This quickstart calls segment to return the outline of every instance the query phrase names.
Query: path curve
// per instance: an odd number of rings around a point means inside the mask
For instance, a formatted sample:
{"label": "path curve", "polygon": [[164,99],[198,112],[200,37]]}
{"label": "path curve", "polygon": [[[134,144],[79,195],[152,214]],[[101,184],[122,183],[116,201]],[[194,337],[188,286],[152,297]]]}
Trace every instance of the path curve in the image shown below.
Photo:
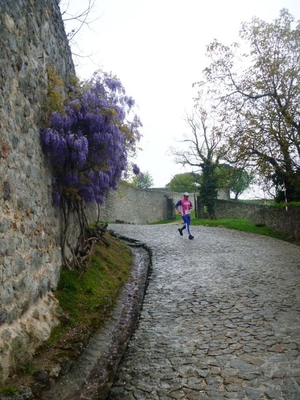
{"label": "path curve", "polygon": [[202,227],[191,227],[195,240],[188,240],[187,236],[180,237],[176,225],[161,225],[145,226],[113,224],[108,227],[119,234],[142,241],[152,249],[152,270],[138,326],[130,342],[109,398],[113,400],[128,400],[207,399],[300,400],[300,247],[277,239],[220,228]]}

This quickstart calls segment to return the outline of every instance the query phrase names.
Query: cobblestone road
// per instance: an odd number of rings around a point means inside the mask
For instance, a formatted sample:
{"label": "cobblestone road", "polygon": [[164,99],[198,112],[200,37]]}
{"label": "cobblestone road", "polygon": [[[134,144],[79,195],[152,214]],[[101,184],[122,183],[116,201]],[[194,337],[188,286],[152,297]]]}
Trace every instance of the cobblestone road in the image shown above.
{"label": "cobblestone road", "polygon": [[180,237],[176,225],[142,226],[113,224],[108,227],[120,234],[143,241],[152,249],[153,267],[138,327],[131,340],[110,395],[112,400],[181,399],[199,400],[204,399],[253,399],[300,400],[300,247],[274,239],[220,228],[191,227],[195,238],[192,242],[186,236]]}

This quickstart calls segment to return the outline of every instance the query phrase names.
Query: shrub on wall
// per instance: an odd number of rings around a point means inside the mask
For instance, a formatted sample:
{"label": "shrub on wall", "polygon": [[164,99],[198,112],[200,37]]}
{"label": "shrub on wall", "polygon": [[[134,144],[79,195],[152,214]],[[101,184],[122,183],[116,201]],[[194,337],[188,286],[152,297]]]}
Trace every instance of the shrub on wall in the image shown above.
{"label": "shrub on wall", "polygon": [[61,207],[64,217],[64,231],[62,237],[62,252],[64,264],[71,268],[75,266],[80,267],[76,252],[72,251],[73,255],[72,261],[66,258],[66,246],[70,246],[66,240],[71,214],[75,212],[80,223],[79,242],[85,241],[89,233],[86,215],[84,209],[84,204],[94,202],[98,204],[103,204],[106,193],[111,189],[116,189],[118,183],[128,166],[128,157],[135,151],[135,147],[140,138],[139,129],[141,125],[139,118],[133,113],[134,100],[126,95],[124,88],[119,80],[106,73],[98,72],[90,80],[71,87],[68,98],[65,102],[62,110],[58,110],[51,113],[48,127],[41,130],[41,140],[43,150],[51,162],[53,173],[53,197],[55,205]]}

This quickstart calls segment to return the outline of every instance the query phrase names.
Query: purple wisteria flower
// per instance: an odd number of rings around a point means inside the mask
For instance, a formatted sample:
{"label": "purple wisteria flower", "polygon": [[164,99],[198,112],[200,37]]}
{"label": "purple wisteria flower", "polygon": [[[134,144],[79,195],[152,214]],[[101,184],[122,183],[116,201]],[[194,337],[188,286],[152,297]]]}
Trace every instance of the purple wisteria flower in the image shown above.
{"label": "purple wisteria flower", "polygon": [[[64,113],[52,112],[49,127],[41,130],[41,139],[43,151],[47,154],[52,164],[54,173],[53,186],[53,196],[55,205],[60,205],[62,197],[67,201],[82,200],[87,203],[95,201],[102,205],[108,190],[117,188],[117,184],[126,170],[128,157],[135,149],[136,144],[140,138],[139,128],[142,126],[138,117],[131,112],[134,102],[132,98],[125,95],[125,91],[120,81],[106,73],[94,75],[92,79],[78,87],[72,87],[69,101],[65,104]],[[139,174],[139,169],[135,164],[134,170]]]}

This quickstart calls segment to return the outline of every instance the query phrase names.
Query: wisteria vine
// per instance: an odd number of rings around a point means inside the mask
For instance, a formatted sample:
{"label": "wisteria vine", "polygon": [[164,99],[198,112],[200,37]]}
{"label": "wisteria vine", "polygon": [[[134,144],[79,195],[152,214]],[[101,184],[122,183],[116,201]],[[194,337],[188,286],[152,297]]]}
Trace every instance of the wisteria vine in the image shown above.
{"label": "wisteria vine", "polygon": [[[41,130],[40,135],[43,150],[51,162],[53,173],[52,185],[54,205],[62,207],[65,218],[65,228],[62,236],[62,250],[64,263],[68,264],[65,255],[66,236],[69,224],[70,213],[75,210],[78,216],[81,230],[79,237],[82,243],[85,239],[87,223],[82,204],[95,202],[99,205],[103,204],[107,193],[111,189],[116,189],[118,183],[127,170],[129,156],[133,154],[140,137],[139,129],[142,125],[137,115],[133,113],[134,100],[126,95],[124,88],[119,80],[106,73],[97,73],[88,81],[70,88],[68,99],[65,103],[63,112],[53,112],[50,117],[49,126]],[[132,168],[134,174],[139,174],[139,168],[133,163]],[[77,252],[71,251],[73,255]]]}
{"label": "wisteria vine", "polygon": [[[87,203],[95,202],[103,204],[107,190],[116,189],[123,172],[127,171],[128,156],[133,152],[140,137],[139,129],[141,125],[139,118],[133,112],[134,100],[130,97],[126,96],[125,91],[120,81],[106,73],[96,73],[91,80],[75,88],[70,88],[70,97],[64,108],[64,113],[55,112],[51,114],[49,127],[41,130],[42,148],[49,158],[53,167],[54,174],[53,181],[53,196],[55,205],[60,205],[63,199],[69,202],[81,200]],[[139,168],[134,164],[133,169],[134,173],[139,174]],[[132,116],[131,121],[128,116]]]}

